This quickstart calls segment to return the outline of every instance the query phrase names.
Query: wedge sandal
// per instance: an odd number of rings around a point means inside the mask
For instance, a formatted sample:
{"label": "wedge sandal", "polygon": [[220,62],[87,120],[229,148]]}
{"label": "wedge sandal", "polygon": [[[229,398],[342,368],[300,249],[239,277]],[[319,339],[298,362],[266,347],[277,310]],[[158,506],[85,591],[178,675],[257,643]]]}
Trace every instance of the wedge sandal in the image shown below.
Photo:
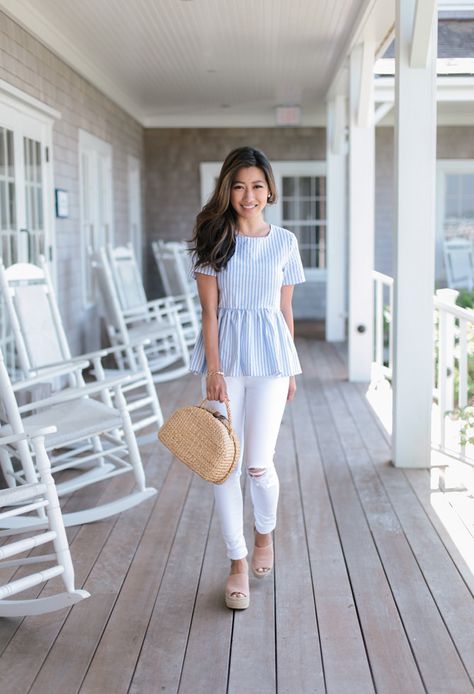
{"label": "wedge sandal", "polygon": [[[229,574],[225,588],[225,603],[228,608],[233,609],[244,609],[248,608],[250,603],[249,592],[249,578],[248,573]],[[232,595],[238,593],[241,595]]]}

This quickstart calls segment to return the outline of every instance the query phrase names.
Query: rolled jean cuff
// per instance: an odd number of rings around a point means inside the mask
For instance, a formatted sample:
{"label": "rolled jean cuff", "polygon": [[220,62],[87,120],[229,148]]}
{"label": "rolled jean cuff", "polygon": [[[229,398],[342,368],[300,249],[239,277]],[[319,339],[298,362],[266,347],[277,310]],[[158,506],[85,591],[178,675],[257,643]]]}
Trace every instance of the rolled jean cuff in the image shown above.
{"label": "rolled jean cuff", "polygon": [[263,534],[267,534],[272,532],[275,530],[276,524],[274,523],[269,523],[263,524],[256,522],[255,523],[255,528],[258,533]]}
{"label": "rolled jean cuff", "polygon": [[233,548],[227,548],[227,557],[231,560],[238,560],[247,557],[248,551],[246,546],[244,542],[241,546]]}

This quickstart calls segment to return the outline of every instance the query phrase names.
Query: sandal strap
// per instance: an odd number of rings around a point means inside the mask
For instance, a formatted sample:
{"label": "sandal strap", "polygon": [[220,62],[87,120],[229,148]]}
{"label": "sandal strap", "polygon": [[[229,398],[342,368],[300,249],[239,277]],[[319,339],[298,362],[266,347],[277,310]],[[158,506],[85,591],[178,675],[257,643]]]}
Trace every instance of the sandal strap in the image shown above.
{"label": "sandal strap", "polygon": [[253,566],[259,568],[270,568],[273,563],[273,543],[271,543],[263,547],[254,546],[253,557]]}
{"label": "sandal strap", "polygon": [[249,577],[247,573],[240,573],[236,574],[230,574],[227,579],[226,584],[225,590],[226,594],[230,595],[233,593],[241,593],[246,596],[250,595],[249,594]]}

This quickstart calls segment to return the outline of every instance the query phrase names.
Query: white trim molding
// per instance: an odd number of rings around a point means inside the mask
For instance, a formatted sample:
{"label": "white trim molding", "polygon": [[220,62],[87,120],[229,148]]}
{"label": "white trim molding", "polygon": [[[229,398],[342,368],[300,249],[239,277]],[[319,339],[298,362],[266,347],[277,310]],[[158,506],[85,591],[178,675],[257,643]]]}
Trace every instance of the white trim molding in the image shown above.
{"label": "white trim molding", "polygon": [[[474,101],[474,76],[438,76],[436,82],[436,97],[438,102],[469,102]],[[380,77],[375,79],[375,102],[393,102],[395,98],[395,78],[391,77]]]}
{"label": "white trim molding", "polygon": [[26,113],[48,124],[55,120],[61,119],[61,113],[47,104],[39,100],[0,78],[0,101],[14,108],[20,107],[22,112]]}

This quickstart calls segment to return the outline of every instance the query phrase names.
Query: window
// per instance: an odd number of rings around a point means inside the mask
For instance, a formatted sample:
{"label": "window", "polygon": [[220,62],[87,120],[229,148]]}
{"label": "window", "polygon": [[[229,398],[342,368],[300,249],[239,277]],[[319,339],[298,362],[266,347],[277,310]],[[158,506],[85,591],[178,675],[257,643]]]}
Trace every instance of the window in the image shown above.
{"label": "window", "polygon": [[469,239],[474,242],[474,160],[439,160],[437,166],[438,170],[437,181],[437,238],[436,249],[437,279],[445,279],[445,274],[443,252],[443,245],[444,241],[455,238],[462,238]]}
{"label": "window", "polygon": [[467,238],[474,239],[474,171],[471,173],[445,173],[445,200],[444,233],[446,239],[461,236]]}
{"label": "window", "polygon": [[282,225],[295,233],[298,239],[301,256],[304,267],[310,269],[324,269],[326,265],[326,180],[324,176],[283,176],[281,193],[282,197]]}

